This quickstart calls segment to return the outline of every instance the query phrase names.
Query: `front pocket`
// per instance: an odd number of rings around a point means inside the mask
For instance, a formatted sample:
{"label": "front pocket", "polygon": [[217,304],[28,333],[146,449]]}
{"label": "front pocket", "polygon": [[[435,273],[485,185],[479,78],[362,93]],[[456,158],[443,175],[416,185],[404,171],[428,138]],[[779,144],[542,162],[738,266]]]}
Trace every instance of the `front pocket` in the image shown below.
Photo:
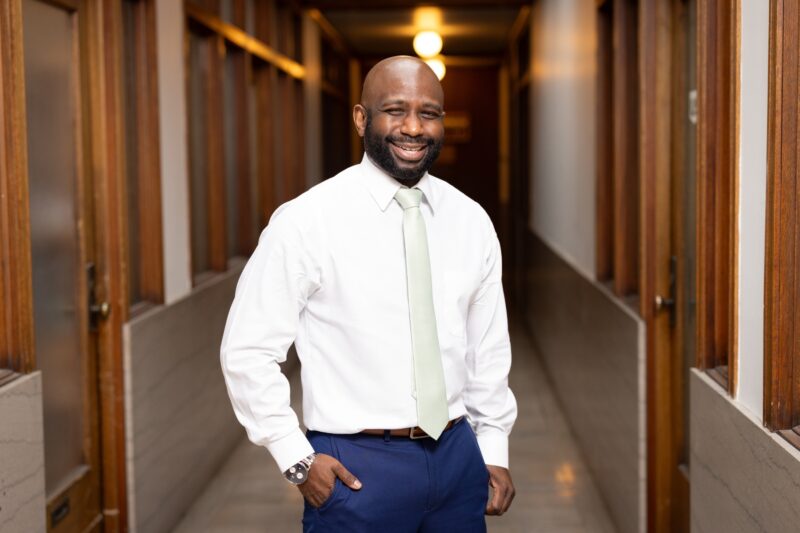
{"label": "front pocket", "polygon": [[326,500],[316,509],[319,511],[323,511],[330,507],[331,505],[337,497],[343,486],[341,480],[337,477],[334,482],[334,485],[330,494]]}

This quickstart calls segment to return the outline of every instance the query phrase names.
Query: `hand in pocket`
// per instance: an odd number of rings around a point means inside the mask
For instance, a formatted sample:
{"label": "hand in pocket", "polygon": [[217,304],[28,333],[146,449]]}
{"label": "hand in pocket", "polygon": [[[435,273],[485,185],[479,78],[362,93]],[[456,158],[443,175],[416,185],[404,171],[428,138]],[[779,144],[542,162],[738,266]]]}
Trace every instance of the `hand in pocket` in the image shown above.
{"label": "hand in pocket", "polygon": [[340,479],[343,484],[353,490],[360,490],[362,485],[360,481],[351,473],[334,457],[324,454],[317,454],[310,469],[307,481],[297,486],[304,498],[315,508],[322,506],[331,496],[334,489],[336,477]]}

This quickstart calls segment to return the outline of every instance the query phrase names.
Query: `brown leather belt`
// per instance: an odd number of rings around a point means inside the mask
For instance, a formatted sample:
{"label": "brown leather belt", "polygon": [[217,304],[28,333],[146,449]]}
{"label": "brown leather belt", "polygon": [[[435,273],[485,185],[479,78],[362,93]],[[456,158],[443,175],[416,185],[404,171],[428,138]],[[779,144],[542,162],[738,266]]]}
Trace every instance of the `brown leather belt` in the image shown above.
{"label": "brown leather belt", "polygon": [[[386,430],[380,429],[366,429],[360,432],[363,434],[383,436],[387,434],[394,437],[404,437],[412,439],[417,439],[430,438],[430,436],[423,430],[417,426],[417,427]],[[449,430],[463,418],[463,416],[461,416],[448,422],[443,431],[443,432]]]}

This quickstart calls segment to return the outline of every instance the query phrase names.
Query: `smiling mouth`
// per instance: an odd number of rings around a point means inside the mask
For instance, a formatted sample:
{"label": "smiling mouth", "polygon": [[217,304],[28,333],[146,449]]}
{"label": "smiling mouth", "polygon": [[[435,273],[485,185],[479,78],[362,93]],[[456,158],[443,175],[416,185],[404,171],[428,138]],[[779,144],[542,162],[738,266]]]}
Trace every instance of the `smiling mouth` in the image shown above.
{"label": "smiling mouth", "polygon": [[396,157],[404,161],[411,162],[417,162],[421,160],[427,152],[428,144],[395,142],[390,140],[389,142]]}

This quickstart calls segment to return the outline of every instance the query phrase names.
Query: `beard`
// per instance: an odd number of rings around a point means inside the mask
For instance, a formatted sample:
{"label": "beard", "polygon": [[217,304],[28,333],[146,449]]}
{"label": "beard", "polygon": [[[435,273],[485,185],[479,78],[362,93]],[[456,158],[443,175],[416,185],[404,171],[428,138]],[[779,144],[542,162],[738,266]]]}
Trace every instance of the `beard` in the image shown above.
{"label": "beard", "polygon": [[[372,129],[371,111],[367,111],[364,138],[364,145],[365,151],[372,161],[397,180],[401,182],[407,182],[418,181],[431,167],[439,155],[442,144],[442,139],[437,140],[430,137],[422,136],[414,137],[403,135],[391,135],[383,137]],[[426,155],[414,168],[401,168],[397,163],[389,147],[390,142],[401,143],[424,143],[427,147]]]}

